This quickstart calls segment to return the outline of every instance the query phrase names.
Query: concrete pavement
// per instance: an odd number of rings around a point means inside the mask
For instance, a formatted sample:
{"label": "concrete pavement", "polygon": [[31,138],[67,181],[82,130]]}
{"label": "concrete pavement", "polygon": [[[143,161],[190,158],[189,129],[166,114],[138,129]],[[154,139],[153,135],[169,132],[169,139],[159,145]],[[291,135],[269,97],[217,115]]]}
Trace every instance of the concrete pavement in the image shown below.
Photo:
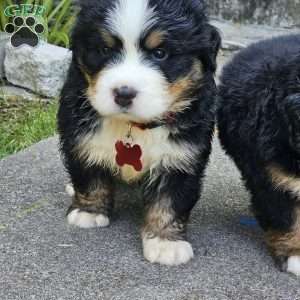
{"label": "concrete pavement", "polygon": [[193,212],[188,232],[189,239],[192,243],[195,251],[195,258],[187,265],[176,267],[168,267],[150,264],[143,259],[139,230],[142,212],[141,200],[130,188],[119,187],[116,212],[111,227],[104,229],[83,230],[67,226],[65,218],[65,212],[71,200],[64,190],[64,184],[68,182],[59,157],[56,138],[52,138],[36,145],[23,152],[0,161],[0,300],[39,299],[58,299],[62,300],[87,299],[178,299],[182,300],[275,299],[293,300],[300,299],[300,279],[278,271],[266,250],[260,229],[254,226],[245,226],[240,224],[240,216],[250,216],[248,196],[240,181],[238,172],[232,163],[224,154],[216,141],[205,181],[203,196]]}
{"label": "concrete pavement", "polygon": [[[63,169],[59,156],[56,138],[50,138],[16,155],[0,160],[0,300],[70,300],[101,299],[198,300],[268,300],[300,300],[300,279],[278,271],[275,266],[265,247],[261,230],[256,226],[245,226],[240,223],[241,216],[252,217],[249,208],[249,196],[241,183],[239,173],[215,140],[213,153],[205,181],[203,195],[192,215],[188,230],[188,236],[194,247],[195,257],[188,265],[176,267],[152,265],[143,259],[139,230],[142,220],[142,202],[131,188],[120,186],[118,190],[115,215],[109,228],[86,230],[71,227],[66,224],[65,213],[71,201],[64,189],[68,179]],[[230,46],[240,45],[250,40],[257,40],[261,35],[255,30],[240,30],[237,25],[229,28],[219,23]],[[220,57],[220,68],[232,55],[225,52]],[[252,31],[257,37],[248,37]]]}

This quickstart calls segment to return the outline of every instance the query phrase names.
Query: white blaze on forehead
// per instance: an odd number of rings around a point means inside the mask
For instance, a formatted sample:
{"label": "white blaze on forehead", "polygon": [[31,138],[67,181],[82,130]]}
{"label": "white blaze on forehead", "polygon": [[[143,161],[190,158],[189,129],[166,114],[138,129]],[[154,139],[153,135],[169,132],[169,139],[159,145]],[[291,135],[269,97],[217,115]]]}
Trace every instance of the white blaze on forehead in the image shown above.
{"label": "white blaze on forehead", "polygon": [[148,0],[117,0],[116,5],[110,12],[107,20],[107,24],[114,33],[122,39],[125,45],[125,48],[132,47],[133,45],[137,45],[137,43],[140,38],[142,33],[146,31],[153,23],[155,20],[155,14],[153,8],[150,8],[149,5]]}
{"label": "white blaze on forehead", "polygon": [[149,121],[155,118],[161,118],[168,110],[173,100],[168,89],[169,85],[167,80],[163,73],[159,68],[155,68],[152,64],[144,59],[147,54],[140,49],[139,44],[141,39],[150,30],[157,18],[154,9],[149,6],[149,0],[112,0],[116,4],[107,14],[105,23],[106,29],[122,41],[121,55],[117,59],[113,59],[102,71],[96,82],[95,87],[89,89],[88,94],[92,104],[101,115],[106,116],[111,116],[120,114],[124,111],[117,105],[113,92],[115,88],[126,86],[133,88],[137,91],[137,95],[134,100],[132,106],[127,110],[126,118],[132,121]]}

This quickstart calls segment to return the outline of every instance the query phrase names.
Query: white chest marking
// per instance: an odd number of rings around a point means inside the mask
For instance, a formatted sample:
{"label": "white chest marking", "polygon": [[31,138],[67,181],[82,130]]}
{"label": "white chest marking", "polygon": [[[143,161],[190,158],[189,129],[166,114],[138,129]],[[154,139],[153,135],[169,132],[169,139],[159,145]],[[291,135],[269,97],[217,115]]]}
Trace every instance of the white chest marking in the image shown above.
{"label": "white chest marking", "polygon": [[160,166],[166,169],[178,169],[184,171],[189,172],[195,161],[198,151],[196,147],[189,144],[187,142],[179,144],[169,140],[169,131],[164,126],[149,130],[142,130],[138,128],[132,128],[133,143],[139,145],[143,152],[141,160],[142,160],[143,168],[141,172],[136,172],[132,166],[125,166],[121,168],[116,164],[116,151],[115,146],[116,142],[120,140],[124,141],[128,132],[128,125],[126,121],[113,119],[104,119],[102,126],[96,134],[84,136],[80,140],[77,151],[82,159],[83,157],[89,166],[94,164],[110,168],[116,175],[119,174],[123,180],[128,181],[136,180],[149,171],[151,172]]}

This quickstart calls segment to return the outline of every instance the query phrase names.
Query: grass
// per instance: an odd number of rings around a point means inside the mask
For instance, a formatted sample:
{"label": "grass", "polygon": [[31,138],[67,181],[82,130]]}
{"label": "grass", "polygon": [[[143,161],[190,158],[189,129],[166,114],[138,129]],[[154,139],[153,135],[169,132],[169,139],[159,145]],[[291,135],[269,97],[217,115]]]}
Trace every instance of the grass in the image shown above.
{"label": "grass", "polygon": [[53,103],[37,102],[26,102],[18,100],[11,100],[7,101],[0,98],[0,159],[8,155],[13,154],[45,138],[52,136],[56,133],[56,125],[57,101],[53,101]]}
{"label": "grass", "polygon": [[[54,135],[56,131],[56,122],[57,102],[50,103],[40,102],[33,102],[15,99],[7,99],[1,92],[0,88],[0,159],[8,155],[13,154],[43,139]],[[36,17],[38,21],[43,23],[45,27],[45,36],[49,43],[69,48],[70,44],[70,33],[76,17],[78,10],[73,4],[72,0],[24,0],[20,3],[26,4],[33,8],[33,5],[43,5],[46,10],[41,18]],[[4,15],[4,11],[7,6],[19,4],[20,0],[0,0],[0,32],[5,30],[5,24],[12,22],[13,17]],[[15,15],[28,16],[19,10],[22,6],[17,6],[19,11]],[[34,14],[31,10],[28,15]],[[0,86],[2,83],[0,79]]]}

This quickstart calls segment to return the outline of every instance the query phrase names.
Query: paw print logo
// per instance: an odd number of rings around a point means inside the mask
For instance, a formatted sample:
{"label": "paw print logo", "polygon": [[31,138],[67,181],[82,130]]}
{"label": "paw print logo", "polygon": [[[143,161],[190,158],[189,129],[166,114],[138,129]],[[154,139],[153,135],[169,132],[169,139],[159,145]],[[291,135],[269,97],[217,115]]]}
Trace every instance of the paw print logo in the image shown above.
{"label": "paw print logo", "polygon": [[17,47],[24,45],[28,45],[34,47],[38,45],[39,41],[39,34],[44,33],[45,29],[43,24],[37,22],[35,18],[31,16],[26,17],[16,16],[11,23],[6,24],[5,29],[6,33],[12,34],[11,38],[11,42],[12,46]]}

